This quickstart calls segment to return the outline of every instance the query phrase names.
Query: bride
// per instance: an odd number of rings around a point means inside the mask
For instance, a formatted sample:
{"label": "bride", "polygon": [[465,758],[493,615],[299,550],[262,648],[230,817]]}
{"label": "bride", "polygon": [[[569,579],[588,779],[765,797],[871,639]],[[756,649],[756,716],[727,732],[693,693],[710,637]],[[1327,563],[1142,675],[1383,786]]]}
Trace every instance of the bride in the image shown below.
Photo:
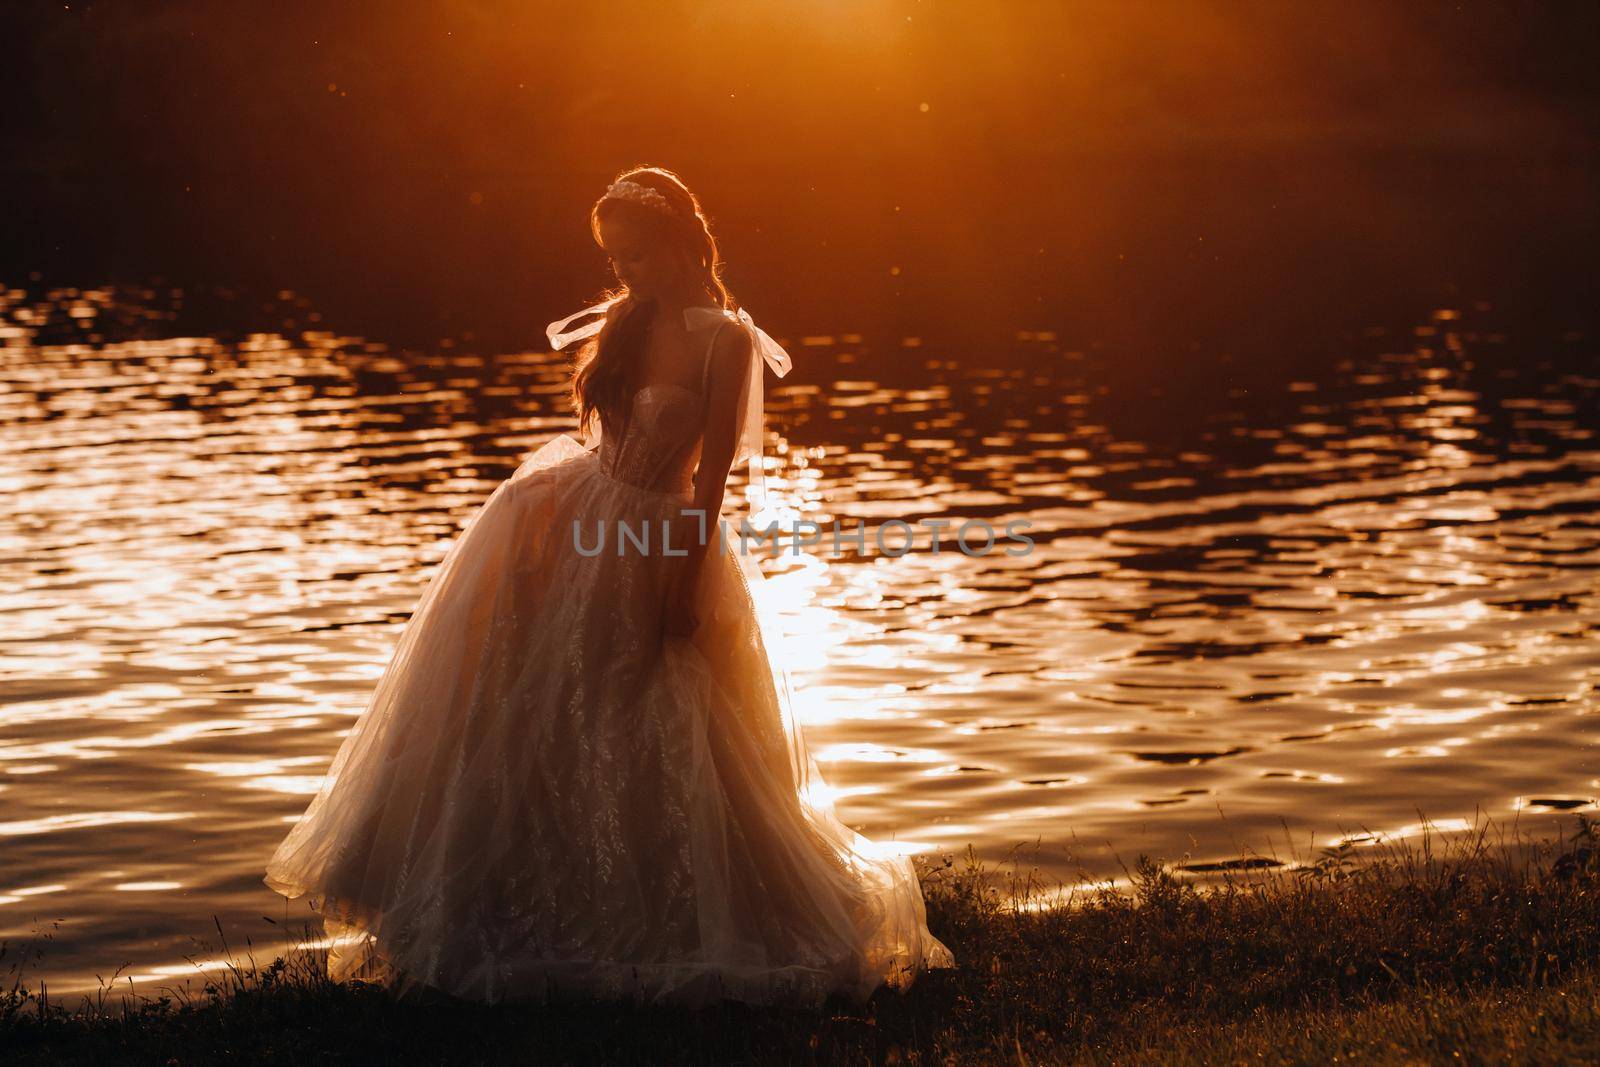
{"label": "bride", "polygon": [[590,226],[622,285],[609,298],[548,328],[555,349],[583,339],[571,390],[584,444],[564,433],[529,456],[471,517],[429,581],[365,710],[336,753],[323,786],[267,864],[265,884],[291,898],[306,896],[328,928],[330,976],[384,982],[404,995],[429,990],[484,1001],[616,1000],[701,1005],[721,999],[820,1006],[831,993],[863,1001],[882,984],[903,990],[923,968],[954,966],[950,951],[928,931],[921,889],[909,859],[854,832],[839,820],[795,718],[783,670],[769,661],[751,591],[763,578],[734,536],[717,537],[729,469],[748,459],[751,502],[760,495],[762,367],[788,372],[789,356],[733,302],[720,277],[721,258],[697,199],[671,171],[647,166],[622,173],[593,207]]}

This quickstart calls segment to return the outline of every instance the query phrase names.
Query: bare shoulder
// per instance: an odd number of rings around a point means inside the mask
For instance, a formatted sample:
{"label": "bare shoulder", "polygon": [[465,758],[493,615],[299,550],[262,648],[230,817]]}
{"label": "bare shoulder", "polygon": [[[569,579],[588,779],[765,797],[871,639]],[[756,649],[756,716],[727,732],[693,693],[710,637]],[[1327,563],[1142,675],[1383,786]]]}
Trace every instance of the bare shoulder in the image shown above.
{"label": "bare shoulder", "polygon": [[734,321],[730,325],[719,328],[713,342],[711,357],[713,375],[731,379],[736,382],[740,379],[752,353],[754,341],[748,328],[742,321]]}
{"label": "bare shoulder", "polygon": [[752,349],[753,339],[749,330],[742,320],[730,320],[730,325],[719,329],[714,344],[714,357],[725,361],[732,358],[748,357]]}

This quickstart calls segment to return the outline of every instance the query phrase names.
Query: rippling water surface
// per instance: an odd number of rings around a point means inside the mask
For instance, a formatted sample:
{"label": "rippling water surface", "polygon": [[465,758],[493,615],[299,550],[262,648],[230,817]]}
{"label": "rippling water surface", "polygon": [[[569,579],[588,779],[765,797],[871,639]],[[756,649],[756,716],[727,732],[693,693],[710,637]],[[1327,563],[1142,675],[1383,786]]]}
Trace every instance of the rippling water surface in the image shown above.
{"label": "rippling water surface", "polygon": [[[1471,823],[1479,813],[1527,827],[1594,806],[1600,562],[1600,370],[1588,337],[1520,338],[1483,306],[1440,309],[1407,331],[1373,328],[1291,374],[1143,376],[1049,334],[1021,332],[1005,352],[953,352],[916,338],[870,348],[854,335],[778,335],[796,355],[796,373],[768,384],[769,484],[794,516],[919,523],[922,543],[900,556],[822,545],[763,562],[812,744],[848,822],[911,851],[975,849],[995,861],[1021,842],[1052,877],[1112,876],[1143,851],[1204,871],[1352,839],[1369,842]],[[9,291],[0,305],[0,716],[0,939],[43,947],[28,975],[58,991],[90,988],[118,967],[148,988],[216,966],[216,919],[238,953],[249,936],[259,959],[307,916],[260,884],[264,860],[306,803],[377,678],[424,584],[464,520],[525,454],[564,428],[565,357],[401,352],[308,327],[308,311],[284,293],[282,331],[231,339],[175,335],[173,291]],[[1030,522],[1028,555],[953,551],[949,532],[966,519]],[[949,520],[940,552],[931,551],[929,521]]]}

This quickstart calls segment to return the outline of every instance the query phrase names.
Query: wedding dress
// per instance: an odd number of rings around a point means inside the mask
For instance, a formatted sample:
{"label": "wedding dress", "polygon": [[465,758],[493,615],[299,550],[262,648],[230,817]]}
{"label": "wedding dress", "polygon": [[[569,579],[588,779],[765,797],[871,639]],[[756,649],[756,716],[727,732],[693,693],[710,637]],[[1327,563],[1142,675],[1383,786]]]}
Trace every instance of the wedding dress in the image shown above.
{"label": "wedding dress", "polygon": [[[384,982],[404,994],[427,988],[478,1000],[614,1000],[701,1005],[727,998],[753,1003],[818,1006],[834,992],[862,1002],[881,984],[904,989],[923,968],[954,966],[950,951],[928,931],[920,885],[909,860],[841,823],[795,719],[782,666],[770,661],[751,591],[761,572],[732,542],[708,554],[694,593],[700,624],[688,639],[662,636],[668,557],[617,538],[621,523],[656,532],[692,502],[692,473],[699,456],[706,376],[700,390],[658,383],[638,390],[621,439],[593,436],[585,446],[564,433],[532,454],[473,514],[429,581],[363,714],[341,744],[323,786],[267,864],[265,883],[290,898],[306,896],[328,928],[330,976]],[[787,371],[787,355],[743,313],[698,307],[684,310],[685,326],[704,339],[707,360],[718,330],[742,324],[757,341],[741,404],[757,423],[742,422],[740,455],[759,465],[761,360]],[[557,348],[600,327],[559,333],[576,315],[550,327]],[[596,554],[575,550],[574,522],[591,553],[603,525],[609,538]]]}

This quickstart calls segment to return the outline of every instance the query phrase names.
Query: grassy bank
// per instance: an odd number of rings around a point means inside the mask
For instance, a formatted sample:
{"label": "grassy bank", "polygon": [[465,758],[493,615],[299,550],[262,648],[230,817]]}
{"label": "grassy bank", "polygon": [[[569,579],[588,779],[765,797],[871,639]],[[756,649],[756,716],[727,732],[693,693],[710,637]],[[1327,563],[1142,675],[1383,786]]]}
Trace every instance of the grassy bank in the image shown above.
{"label": "grassy bank", "polygon": [[905,997],[885,991],[861,1010],[837,1004],[820,1015],[729,1006],[696,1012],[657,1009],[489,1007],[456,1002],[402,1006],[375,986],[334,986],[321,977],[318,953],[301,950],[266,967],[234,969],[190,1002],[113,1000],[74,1011],[42,1003],[21,985],[0,993],[0,1059],[8,1063],[147,1062],[205,1063],[232,1056],[257,1062],[386,1058],[398,1062],[897,1063],[1012,1062],[1526,1062],[1600,1059],[1600,826],[1580,816],[1569,840],[1508,840],[1486,823],[1471,835],[1325,853],[1294,869],[1246,870],[1201,889],[1163,864],[1140,858],[1125,892],[1099,887],[1074,892],[1069,907],[1041,909],[1045,887],[1033,876],[950,859],[924,872],[931,925],[962,963],[958,971],[928,973]]}

